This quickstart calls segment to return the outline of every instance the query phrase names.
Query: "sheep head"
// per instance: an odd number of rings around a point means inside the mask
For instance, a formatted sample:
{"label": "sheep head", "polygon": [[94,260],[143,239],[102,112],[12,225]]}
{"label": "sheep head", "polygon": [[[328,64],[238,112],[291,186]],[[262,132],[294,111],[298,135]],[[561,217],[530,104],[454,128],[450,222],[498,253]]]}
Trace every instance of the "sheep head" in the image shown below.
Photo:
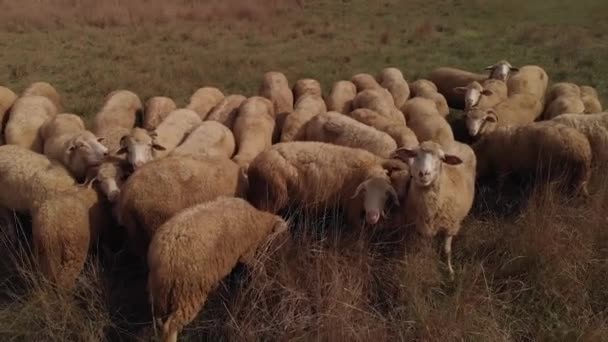
{"label": "sheep head", "polygon": [[389,198],[398,206],[400,205],[397,193],[391,184],[390,180],[386,177],[382,177],[374,176],[360,183],[351,199],[354,199],[363,194],[363,206],[365,213],[366,222],[371,225],[377,224],[380,219],[380,217],[385,215],[384,209],[387,199]]}
{"label": "sheep head", "polygon": [[123,136],[120,141],[120,148],[117,152],[117,154],[127,154],[127,161],[136,169],[142,166],[146,163],[154,159],[153,150],[163,151],[167,149],[155,142],[156,134],[155,132],[149,132],[140,128],[134,128],[131,133],[131,134]]}
{"label": "sheep head", "polygon": [[108,149],[101,143],[106,139],[99,137],[99,138],[89,131],[83,131],[68,142],[67,148],[65,151],[67,159],[71,160],[75,158],[79,158],[85,162],[87,166],[95,166],[101,164],[108,154]]}
{"label": "sheep head", "polygon": [[462,163],[461,158],[457,156],[446,154],[438,143],[430,141],[425,141],[417,147],[412,149],[404,148],[397,149],[394,154],[395,157],[403,160],[412,159],[411,168],[411,176],[415,184],[420,187],[431,187],[441,175],[443,163],[450,165],[457,165]]}
{"label": "sheep head", "polygon": [[515,72],[519,71],[519,68],[513,67],[509,62],[505,60],[501,60],[495,64],[486,67],[485,70],[489,70],[490,74],[489,79],[497,79],[506,82],[511,71]]}
{"label": "sheep head", "polygon": [[482,88],[484,87],[478,82],[474,81],[470,83],[465,87],[457,87],[453,89],[456,94],[464,95],[465,103],[465,111],[470,109],[478,104],[482,96],[490,96],[494,93],[490,90]]}
{"label": "sheep head", "polygon": [[485,109],[473,108],[465,113],[466,119],[466,124],[470,135],[473,137],[491,132],[495,127],[498,122],[498,118],[497,114],[495,110],[491,108]]}

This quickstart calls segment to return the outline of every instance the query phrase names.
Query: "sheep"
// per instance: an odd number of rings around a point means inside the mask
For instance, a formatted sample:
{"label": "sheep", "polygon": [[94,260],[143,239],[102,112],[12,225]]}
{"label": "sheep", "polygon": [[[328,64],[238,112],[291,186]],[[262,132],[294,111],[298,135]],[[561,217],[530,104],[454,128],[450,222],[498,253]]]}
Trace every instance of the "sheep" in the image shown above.
{"label": "sheep", "polygon": [[595,114],[564,114],[554,117],[552,121],[574,128],[585,135],[588,139],[592,150],[593,158],[593,163],[595,164],[608,162],[608,113],[597,113]]}
{"label": "sheep", "polygon": [[58,112],[61,112],[63,109],[61,97],[55,88],[50,84],[46,82],[34,82],[27,87],[22,93],[20,97],[33,96],[40,96],[45,97],[51,101],[55,107]]}
{"label": "sheep", "polygon": [[590,166],[592,157],[591,146],[585,135],[570,127],[555,122],[543,121],[520,126],[513,126],[501,127],[482,137],[476,142],[472,146],[478,159],[477,173],[480,178],[497,174],[500,188],[507,174],[514,173],[523,176],[532,176],[538,173],[541,179],[553,180],[566,174],[567,184],[572,185],[575,192],[579,192],[584,195],[588,194],[586,186],[590,176]]}
{"label": "sheep", "polygon": [[43,146],[43,142],[40,136],[39,131],[45,122],[54,117],[57,113],[57,109],[53,103],[47,98],[42,96],[31,96],[21,97],[16,100],[12,107],[9,118],[4,131],[5,142],[8,144],[16,145],[42,154]]}
{"label": "sheep", "polygon": [[8,88],[0,86],[0,145],[4,145],[4,128],[9,117],[8,113],[9,113],[11,108],[13,104],[17,99],[17,95],[13,91]]}
{"label": "sheep", "polygon": [[387,118],[393,121],[405,124],[405,120],[403,114],[396,108],[391,94],[385,88],[381,88],[377,89],[369,89],[359,92],[353,100],[352,105],[352,110],[363,108],[370,109]]}
{"label": "sheep", "polygon": [[125,228],[129,239],[130,246],[135,253],[140,256],[145,256],[148,244],[158,227],[174,215],[182,210],[197,204],[209,201],[223,195],[228,196],[245,197],[247,189],[247,179],[243,172],[234,162],[226,158],[202,158],[196,159],[189,156],[169,156],[169,157],[153,161],[136,170],[127,180],[123,186],[116,206],[115,213],[118,223]]}
{"label": "sheep", "polygon": [[143,117],[142,128],[152,132],[169,114],[178,108],[172,98],[160,96],[155,96],[147,100],[144,107],[144,113]]}
{"label": "sheep", "polygon": [[583,102],[579,96],[564,95],[556,98],[551,102],[549,102],[543,114],[543,120],[549,120],[561,114],[568,113],[578,114],[585,112],[585,106]]}
{"label": "sheep", "polygon": [[348,223],[354,227],[361,227],[361,214],[365,211],[365,223],[375,226],[384,214],[385,201],[389,198],[399,207],[398,195],[392,186],[388,171],[407,169],[407,165],[394,160],[382,158],[364,150],[318,142],[290,142],[276,144],[259,155],[251,164],[248,172],[249,186],[248,199],[258,209],[275,213],[287,208],[290,204],[306,210],[321,210],[339,203],[345,211]]}
{"label": "sheep", "polygon": [[241,105],[247,98],[241,95],[229,95],[222,100],[219,104],[214,107],[207,117],[205,121],[215,121],[219,122],[223,124],[228,128],[232,129],[237,116]]}
{"label": "sheep", "polygon": [[203,87],[199,89],[191,96],[190,101],[186,108],[192,110],[198,114],[201,120],[205,120],[211,110],[222,101],[225,97],[223,93],[218,89],[214,87]]}
{"label": "sheep", "polygon": [[357,92],[361,92],[365,90],[374,89],[383,89],[380,85],[372,75],[365,73],[360,73],[352,76],[351,81],[356,87]]}
{"label": "sheep", "polygon": [[210,293],[228,275],[239,262],[247,263],[261,245],[277,234],[284,234],[288,229],[288,224],[278,216],[257,210],[242,199],[222,197],[212,202],[195,206],[181,212],[160,227],[151,244],[147,259],[150,272],[148,278],[148,294],[156,316],[162,317],[162,340],[166,342],[177,342],[178,335],[197,315],[202,308]]}
{"label": "sheep", "polygon": [[580,86],[581,98],[585,106],[585,113],[593,114],[594,113],[598,113],[602,112],[602,105],[599,99],[598,93],[593,87],[589,86]]}
{"label": "sheep", "polygon": [[454,89],[454,92],[459,94],[464,95],[465,106],[464,107],[465,112],[469,110],[473,107],[476,107],[481,109],[493,107],[507,98],[508,92],[506,83],[501,80],[492,79],[488,79],[480,83],[475,81],[464,87],[458,87]]}
{"label": "sheep", "polygon": [[5,145],[0,147],[0,190],[0,206],[5,208],[27,214],[36,205],[40,204],[50,196],[73,188],[76,182],[67,169],[57,162],[53,162],[43,155],[16,145]]}
{"label": "sheep", "polygon": [[206,157],[220,157],[231,158],[235,150],[235,140],[233,134],[229,128],[218,122],[214,121],[205,121],[187,136],[183,143],[171,152],[170,155],[190,155],[197,158]]}
{"label": "sheep", "polygon": [[70,291],[74,288],[76,281],[84,266],[90,248],[95,245],[104,228],[110,225],[109,216],[109,210],[103,203],[95,190],[88,188],[75,187],[62,193],[56,194],[35,207],[32,211],[32,236],[35,258],[42,274],[61,290]]}
{"label": "sheep", "polygon": [[466,125],[471,136],[475,137],[490,133],[499,126],[518,125],[525,125],[533,122],[542,114],[543,103],[532,95],[528,94],[517,94],[508,97],[508,98],[494,107],[483,109],[474,107],[465,113],[466,121]]}
{"label": "sheep", "polygon": [[389,135],[395,140],[397,147],[413,147],[418,145],[418,140],[414,132],[410,128],[403,124],[396,122],[390,120],[369,109],[361,108],[362,109],[357,109],[351,112],[348,116],[362,123],[372,127]]}
{"label": "sheep", "polygon": [[[462,95],[455,92],[454,89],[460,87],[465,87],[472,82],[481,82],[488,78],[484,75],[450,67],[440,67],[435,69],[425,78],[435,86],[435,90],[444,96],[450,107],[457,109],[464,109],[465,104]],[[412,88],[412,84],[410,84],[410,89]]]}
{"label": "sheep", "polygon": [[493,65],[488,66],[484,69],[490,72],[488,79],[493,79],[500,80],[504,82],[507,82],[511,72],[518,72],[520,69],[511,65],[507,60],[501,60]]}
{"label": "sheep", "polygon": [[127,170],[129,165],[125,160],[115,157],[108,158],[110,159],[94,169],[94,175],[88,178],[86,185],[98,185],[100,192],[104,194],[110,203],[115,203],[120,195],[121,193],[121,188],[130,173]]}
{"label": "sheep", "polygon": [[423,142],[429,140],[437,143],[444,147],[451,145],[454,141],[454,136],[451,127],[445,118],[440,115],[434,103],[429,99],[417,97],[407,101],[402,110],[406,118],[408,126],[416,135],[418,141]]}
{"label": "sheep", "polygon": [[545,71],[541,67],[533,65],[529,65],[519,68],[518,72],[510,77],[507,82],[508,92],[509,97],[516,94],[528,94],[540,101],[544,106],[546,92],[548,87],[549,77]]}
{"label": "sheep", "polygon": [[448,103],[446,99],[442,94],[438,92],[437,87],[433,82],[424,79],[420,79],[410,84],[410,88],[412,96],[412,98],[417,97],[425,98],[430,100],[434,102],[436,107],[438,111],[441,116],[446,117],[449,113],[449,108]]}
{"label": "sheep", "polygon": [[461,152],[452,154],[435,142],[425,141],[415,148],[411,149],[401,148],[395,152],[395,157],[405,161],[412,161],[410,165],[412,181],[407,192],[406,208],[403,212],[406,216],[405,220],[413,225],[418,233],[427,239],[431,239],[441,232],[445,234],[443,248],[446,258],[450,279],[454,280],[454,270],[452,264],[452,240],[460,230],[463,220],[471,210],[474,198],[477,162],[476,157],[472,149],[466,145],[456,142],[457,147],[451,148]]}
{"label": "sheep", "polygon": [[321,96],[312,94],[306,94],[299,98],[294,107],[294,112],[290,113],[285,120],[281,135],[281,142],[286,142],[304,140],[306,135],[306,125],[311,119],[320,114],[327,112],[326,104]]}
{"label": "sheep", "polygon": [[136,128],[132,130],[131,134],[123,137],[120,142],[121,148],[117,154],[126,154],[129,162],[135,169],[140,167],[145,163],[153,159],[163,158],[176,148],[184,139],[189,134],[202,123],[199,115],[191,109],[178,109],[169,114],[165,120],[153,131],[149,132]]}
{"label": "sheep", "polygon": [[396,108],[401,108],[409,98],[410,94],[410,89],[402,73],[399,69],[395,68],[384,68],[377,77],[378,83],[389,91],[393,97]]}
{"label": "sheep", "polygon": [[271,101],[263,97],[255,96],[244,101],[239,110],[239,113],[236,119],[233,131],[237,145],[237,152],[233,159],[237,164],[246,170],[250,162],[261,152],[268,148],[272,145],[274,128],[275,128],[275,112]]}
{"label": "sheep", "polygon": [[547,92],[546,97],[546,103],[551,103],[555,99],[561,96],[568,96],[581,97],[581,91],[579,86],[573,83],[565,82],[559,82],[552,85]]}
{"label": "sheep", "polygon": [[269,99],[273,104],[275,116],[275,126],[274,128],[272,142],[276,142],[280,140],[280,136],[285,119],[289,113],[293,112],[294,99],[294,95],[290,87],[286,76],[282,73],[274,71],[271,71],[264,74],[263,79],[260,85],[258,93],[259,96]]}
{"label": "sheep", "polygon": [[295,103],[302,97],[306,95],[314,95],[322,97],[322,91],[321,84],[317,80],[311,79],[299,79],[294,85],[292,89],[293,94],[294,102]]}
{"label": "sheep", "polygon": [[129,129],[134,127],[139,117],[142,115],[143,107],[142,103],[137,94],[134,93],[128,90],[116,90],[106,96],[104,104],[99,112],[95,116],[93,122],[94,127],[93,130],[98,134],[103,134],[104,130],[110,127],[121,127]]}
{"label": "sheep", "polygon": [[396,142],[387,134],[374,128],[353,119],[340,113],[334,112],[327,112],[316,116],[309,121],[306,128],[306,140],[330,143],[337,145],[363,149],[375,154],[381,157],[388,158],[393,151],[397,148]]}
{"label": "sheep", "polygon": [[352,102],[357,94],[357,90],[355,84],[349,81],[342,80],[334,83],[331,90],[329,96],[325,100],[328,111],[335,111],[339,112],[343,114],[348,114],[352,109]]}

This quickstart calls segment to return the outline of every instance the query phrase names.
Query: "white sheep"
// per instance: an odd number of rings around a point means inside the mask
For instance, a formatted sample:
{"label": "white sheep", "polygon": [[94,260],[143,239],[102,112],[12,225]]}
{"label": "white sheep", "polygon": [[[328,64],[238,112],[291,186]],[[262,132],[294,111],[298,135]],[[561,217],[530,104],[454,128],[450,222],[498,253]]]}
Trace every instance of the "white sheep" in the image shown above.
{"label": "white sheep", "polygon": [[238,165],[246,169],[251,161],[260,153],[272,145],[273,138],[273,134],[275,127],[275,114],[272,102],[264,97],[255,96],[244,101],[239,110],[239,113],[236,119],[233,131],[237,144],[237,152],[233,159]]}
{"label": "white sheep", "polygon": [[318,80],[310,79],[299,79],[294,85],[292,89],[294,102],[295,103],[302,97],[306,95],[313,95],[317,96],[322,97],[322,89],[321,85]]}
{"label": "white sheep", "polygon": [[219,122],[223,124],[227,127],[231,129],[234,127],[234,123],[238,114],[239,109],[242,104],[247,98],[241,95],[229,95],[213,108],[205,120],[208,121],[215,121]]}
{"label": "white sheep", "polygon": [[395,107],[393,98],[389,91],[383,88],[378,88],[374,89],[369,89],[359,92],[353,100],[352,105],[353,110],[364,108],[370,109],[387,118],[387,119],[405,124],[405,119],[402,112],[396,107]]}
{"label": "white sheep", "polygon": [[397,145],[397,147],[413,147],[418,145],[418,140],[415,133],[407,126],[399,122],[395,122],[369,109],[361,108],[362,109],[357,109],[351,112],[348,116],[362,123],[372,127],[387,134],[393,138]]}
{"label": "white sheep", "polygon": [[389,198],[398,206],[397,194],[391,183],[388,171],[406,169],[408,166],[394,160],[382,158],[364,150],[318,142],[290,142],[276,144],[259,155],[251,164],[248,171],[249,183],[248,200],[259,209],[276,213],[291,206],[306,210],[324,210],[338,204],[345,210],[347,221],[352,227],[360,227],[362,222],[362,213],[365,212],[365,223],[375,226],[385,214],[385,204]]}
{"label": "white sheep", "polygon": [[20,97],[33,96],[41,96],[45,97],[51,101],[54,105],[58,112],[63,111],[63,108],[60,94],[57,91],[52,85],[46,82],[34,82],[27,87],[21,94]]}
{"label": "white sheep", "polygon": [[224,99],[224,94],[218,89],[214,87],[201,87],[191,96],[190,101],[186,108],[192,110],[198,114],[201,120],[205,120],[208,115],[212,109]]}
{"label": "white sheep", "polygon": [[378,83],[389,91],[393,97],[396,108],[401,108],[409,98],[410,94],[410,90],[409,86],[404,77],[402,72],[398,69],[393,67],[383,69],[377,77]]}
{"label": "white sheep", "polygon": [[169,157],[153,161],[136,170],[127,180],[123,186],[115,209],[115,213],[118,223],[126,229],[130,246],[137,255],[144,256],[150,240],[160,225],[182,210],[203,202],[211,201],[220,196],[234,196],[243,197],[247,190],[247,180],[243,172],[234,162],[226,158],[201,158],[197,159],[187,156],[169,156]]}
{"label": "white sheep", "polygon": [[214,121],[205,121],[188,135],[182,143],[169,154],[172,155],[190,155],[196,158],[209,157],[220,157],[231,158],[235,150],[235,140],[232,132],[229,128],[218,122]]}
{"label": "white sheep", "polygon": [[262,81],[259,88],[258,95],[268,99],[272,102],[274,110],[275,124],[272,141],[275,142],[279,141],[284,122],[289,113],[293,112],[294,99],[294,95],[289,86],[288,79],[282,72],[271,71],[264,74]]}
{"label": "white sheep", "polygon": [[[481,82],[488,78],[484,75],[475,73],[456,68],[448,67],[440,67],[433,70],[426,78],[428,80],[436,87],[436,91],[443,95],[450,108],[464,109],[465,104],[462,95],[454,91],[455,88],[464,87],[473,82]],[[412,84],[410,84],[410,89],[412,88]]]}
{"label": "white sheep", "polygon": [[41,134],[44,140],[44,154],[50,159],[58,161],[66,167],[79,182],[84,182],[88,171],[92,167],[100,165],[108,154],[108,149],[102,143],[105,139],[96,137],[92,132],[85,130],[83,121],[77,115],[71,114],[59,114],[44,124],[41,129]]}
{"label": "white sheep", "polygon": [[489,78],[494,79],[504,81],[502,82],[507,82],[511,72],[518,72],[519,68],[512,66],[507,60],[501,60],[493,65],[488,66],[484,69],[490,71]]}
{"label": "white sheep", "polygon": [[536,99],[542,102],[544,106],[546,92],[548,87],[549,77],[545,71],[545,70],[538,66],[534,65],[527,65],[518,69],[519,71],[511,76],[510,77],[507,82],[508,92],[509,97],[516,94],[527,94],[531,95]]}
{"label": "white sheep", "polygon": [[581,98],[585,106],[585,113],[598,113],[602,112],[602,105],[599,99],[599,97],[596,89],[590,86],[580,86]]}
{"label": "white sheep", "polygon": [[116,90],[106,96],[104,104],[98,113],[96,113],[93,121],[94,131],[98,134],[102,134],[105,129],[109,127],[121,127],[129,129],[134,127],[138,119],[138,117],[142,115],[143,107],[142,102],[136,94],[128,90]]}
{"label": "white sheep", "polygon": [[495,106],[506,99],[508,95],[508,91],[506,83],[504,81],[495,79],[487,79],[480,83],[475,81],[464,87],[456,87],[453,92],[463,95],[465,104],[464,109],[466,111],[470,110],[473,106],[481,109],[494,107]]}
{"label": "white sheep", "polygon": [[330,93],[325,100],[328,111],[336,111],[344,114],[348,114],[352,109],[352,102],[357,94],[357,88],[353,83],[349,81],[342,80],[334,83],[330,92]]}
{"label": "white sheep", "polygon": [[53,103],[47,98],[42,96],[25,96],[17,99],[12,107],[8,121],[5,127],[4,135],[6,144],[16,145],[42,154],[43,144],[39,131],[46,121],[54,117],[57,113],[57,109]]}
{"label": "white sheep", "polygon": [[598,113],[594,114],[563,114],[553,118],[552,121],[574,128],[585,135],[588,139],[592,150],[594,164],[603,164],[608,162],[608,113]]}
{"label": "white sheep", "polygon": [[426,98],[416,97],[407,101],[402,110],[406,118],[407,125],[416,135],[418,141],[422,142],[430,140],[435,142],[445,147],[451,145],[454,141],[454,136],[451,127],[445,118],[439,114],[433,101]]}
{"label": "white sheep", "polygon": [[6,123],[5,120],[8,120],[9,116],[8,114],[13,104],[17,100],[17,95],[13,91],[8,88],[0,86],[0,145],[3,145],[5,140],[4,137],[4,128]]}
{"label": "white sheep", "polygon": [[550,103],[558,97],[563,96],[570,96],[581,97],[581,91],[579,86],[573,83],[565,82],[557,82],[551,86],[547,92],[546,97],[546,103]]}
{"label": "white sheep", "polygon": [[176,148],[184,139],[189,134],[202,123],[198,114],[192,110],[188,109],[178,109],[169,114],[165,119],[154,131],[150,132],[136,128],[132,130],[131,134],[121,139],[121,148],[117,154],[127,154],[127,159],[134,168],[138,168],[150,160],[164,157]]}
{"label": "white sheep", "polygon": [[284,123],[281,135],[281,142],[286,142],[304,140],[306,135],[306,125],[311,119],[320,114],[327,112],[326,104],[321,96],[312,94],[305,94],[299,98],[294,107],[294,111],[287,116]]}
{"label": "white sheep", "polygon": [[432,238],[441,233],[445,234],[443,249],[446,256],[450,279],[454,279],[454,272],[452,264],[452,240],[459,232],[464,218],[468,215],[473,203],[475,192],[476,166],[476,157],[472,149],[466,145],[455,142],[459,147],[447,147],[459,151],[459,154],[452,154],[435,142],[427,141],[412,149],[402,148],[396,151],[395,156],[405,161],[413,160],[410,165],[412,181],[407,192],[406,210],[402,212],[406,215],[405,221],[414,225],[417,232],[426,238]]}
{"label": "white sheep", "polygon": [[166,342],[177,342],[178,335],[186,325],[193,321],[205,303],[209,295],[239,262],[247,262],[261,245],[272,235],[287,232],[288,224],[278,216],[259,211],[242,199],[222,197],[212,202],[192,207],[179,213],[160,228],[151,243],[147,259],[150,272],[148,278],[148,289],[150,301],[154,308],[155,315],[162,318],[162,340]]}
{"label": "white sheep", "polygon": [[543,120],[549,120],[559,115],[566,113],[570,113],[577,114],[585,112],[585,105],[579,96],[563,95],[553,99],[553,101],[547,103],[547,106],[543,114]]}
{"label": "white sheep", "polygon": [[432,82],[428,80],[424,79],[420,79],[415,81],[410,84],[411,98],[419,97],[421,98],[425,98],[434,102],[436,107],[438,111],[441,116],[446,117],[449,113],[449,108],[448,103],[446,99],[442,94],[438,92],[437,86]]}
{"label": "white sheep", "polygon": [[311,141],[324,142],[344,146],[363,149],[382,157],[388,158],[397,147],[396,142],[387,134],[342,114],[337,112],[327,112],[314,117],[307,123],[306,132],[306,140]]}
{"label": "white sheep", "polygon": [[144,112],[142,126],[145,130],[151,131],[155,129],[169,114],[177,109],[175,102],[171,98],[162,96],[155,96],[147,100],[144,107]]}
{"label": "white sheep", "polygon": [[376,80],[372,75],[365,73],[360,73],[352,76],[351,81],[356,87],[357,92],[361,92],[365,90],[376,89],[382,89],[382,87]]}

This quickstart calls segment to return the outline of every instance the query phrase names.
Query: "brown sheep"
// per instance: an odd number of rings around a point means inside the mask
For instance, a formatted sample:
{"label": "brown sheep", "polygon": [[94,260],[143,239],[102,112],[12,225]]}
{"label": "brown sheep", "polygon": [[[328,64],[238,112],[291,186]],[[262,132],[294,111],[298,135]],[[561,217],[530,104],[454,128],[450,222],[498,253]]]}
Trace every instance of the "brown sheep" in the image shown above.
{"label": "brown sheep", "polygon": [[369,109],[361,108],[362,109],[357,109],[351,112],[348,116],[360,122],[372,127],[389,135],[394,139],[398,147],[408,147],[408,148],[417,146],[419,142],[414,132],[407,126],[401,123],[392,121],[377,113]]}
{"label": "brown sheep", "polygon": [[143,107],[142,102],[136,94],[128,90],[116,90],[107,95],[103,106],[99,112],[94,116],[94,132],[97,134],[103,135],[105,130],[109,128],[120,127],[130,129],[134,127],[138,119],[142,115]]}
{"label": "brown sheep", "polygon": [[13,104],[17,100],[17,95],[13,91],[8,88],[0,86],[0,145],[3,145],[5,140],[4,137],[4,129],[8,120],[10,110]]}
{"label": "brown sheep", "polygon": [[152,97],[146,101],[145,106],[143,118],[142,127],[143,128],[149,131],[153,131],[169,114],[178,108],[172,98],[160,96],[156,96]]}
{"label": "brown sheep", "polygon": [[221,123],[230,129],[233,129],[235,121],[239,111],[239,108],[242,104],[247,98],[241,95],[229,95],[213,108],[207,117],[205,121],[216,121]]}
{"label": "brown sheep", "polygon": [[410,94],[410,90],[409,86],[400,70],[396,68],[384,68],[380,73],[377,78],[378,83],[383,87],[387,89],[391,94],[394,100],[395,105],[397,108],[401,108],[409,98]]}
{"label": "brown sheep", "polygon": [[244,101],[240,108],[234,127],[233,131],[237,145],[237,152],[233,159],[238,165],[246,169],[251,161],[260,153],[272,145],[273,133],[275,125],[275,114],[272,102],[264,97],[254,96]]}
{"label": "brown sheep", "polygon": [[394,101],[389,91],[383,88],[371,89],[360,91],[353,100],[352,108],[353,110],[363,108],[370,109],[387,118],[387,119],[405,124],[405,119],[402,112],[394,105]]}
{"label": "brown sheep", "polygon": [[411,98],[419,97],[428,99],[434,102],[436,107],[438,111],[441,116],[446,117],[449,113],[449,108],[448,103],[446,99],[442,94],[438,92],[437,87],[434,83],[428,80],[420,79],[415,81],[410,84]]}
{"label": "brown sheep", "polygon": [[306,124],[317,115],[327,112],[326,105],[322,97],[317,95],[307,94],[299,98],[294,107],[294,111],[288,115],[283,126],[281,137],[281,142],[286,142],[304,140],[306,133]]}
{"label": "brown sheep", "polygon": [[581,98],[585,106],[585,113],[591,114],[598,113],[602,112],[603,108],[601,103],[596,89],[590,86],[580,86]]}
{"label": "brown sheep", "polygon": [[258,95],[265,98],[269,99],[272,103],[274,110],[275,123],[272,141],[275,142],[279,141],[283,125],[288,114],[293,112],[294,99],[294,95],[289,86],[287,77],[282,73],[274,71],[270,71],[265,74],[259,88]]}
{"label": "brown sheep", "polygon": [[60,94],[57,91],[52,85],[46,82],[34,82],[27,87],[22,93],[20,97],[31,96],[40,96],[45,97],[51,101],[54,105],[58,112],[63,111],[63,108]]}
{"label": "brown sheep", "polygon": [[334,83],[331,90],[329,96],[325,100],[328,111],[335,111],[339,112],[343,114],[348,114],[352,109],[352,102],[357,94],[357,88],[352,82],[348,81],[341,80]]}
{"label": "brown sheep", "polygon": [[357,92],[361,92],[365,90],[376,89],[381,89],[382,87],[376,80],[372,75],[365,73],[360,73],[355,75],[351,79],[351,81],[356,87]]}
{"label": "brown sheep", "polygon": [[474,107],[482,109],[494,107],[495,106],[507,98],[508,92],[506,83],[500,80],[492,79],[488,79],[480,83],[476,81],[472,82],[466,87],[459,87],[454,89],[454,92],[464,95],[465,106],[463,110],[467,111]]}
{"label": "brown sheep", "polygon": [[21,97],[16,100],[12,106],[8,121],[5,127],[4,135],[6,144],[15,145],[40,153],[43,153],[43,141],[39,132],[44,123],[55,116],[58,112],[55,106],[47,97],[30,95],[30,96]]}
{"label": "brown sheep", "polygon": [[214,121],[205,121],[192,132],[186,138],[177,148],[172,151],[170,155],[189,155],[196,158],[213,157],[222,157],[230,159],[234,153],[235,149],[235,140],[233,134],[229,128],[218,122]]}
{"label": "brown sheep", "polygon": [[454,142],[454,136],[451,127],[445,118],[440,115],[433,101],[424,98],[416,97],[407,101],[402,110],[406,118],[408,127],[416,134],[418,141],[422,142],[427,141],[433,141],[445,148]]}
{"label": "brown sheep", "polygon": [[[436,86],[436,91],[443,95],[449,106],[456,109],[464,109],[465,104],[463,96],[453,90],[456,88],[461,87],[465,87],[473,81],[481,82],[487,78],[487,76],[455,68],[447,67],[441,67],[433,70],[426,78]],[[410,83],[410,89],[412,86]]]}
{"label": "brown sheep", "polygon": [[191,96],[190,101],[186,108],[195,111],[199,116],[201,120],[205,120],[212,109],[224,99],[224,94],[218,89],[214,87],[201,87]]}
{"label": "brown sheep", "polygon": [[294,102],[295,103],[302,97],[306,95],[313,95],[317,96],[322,97],[322,91],[321,84],[317,80],[311,79],[299,79],[294,85],[292,90],[293,94]]}

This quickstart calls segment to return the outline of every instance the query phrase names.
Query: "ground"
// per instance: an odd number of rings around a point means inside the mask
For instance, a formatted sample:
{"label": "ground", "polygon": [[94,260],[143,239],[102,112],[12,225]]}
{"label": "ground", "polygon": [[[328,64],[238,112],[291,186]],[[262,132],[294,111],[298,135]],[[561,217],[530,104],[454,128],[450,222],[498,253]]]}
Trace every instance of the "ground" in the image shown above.
{"label": "ground", "polygon": [[[26,0],[0,3],[0,83],[18,92],[35,80],[49,81],[62,93],[67,111],[90,118],[100,107],[105,95],[115,89],[132,89],[143,99],[156,95],[171,96],[182,106],[199,86],[217,86],[226,93],[255,94],[263,72],[273,70],[284,71],[291,82],[306,76],[320,80],[326,92],[333,82],[363,71],[375,74],[386,66],[399,67],[412,82],[437,66],[452,66],[482,72],[484,67],[505,58],[514,65],[537,64],[546,69],[552,81],[568,81],[595,86],[608,105],[608,20],[608,3],[604,0],[511,0],[389,0],[379,1],[357,0],[193,1],[126,1]],[[290,339],[303,340],[538,341],[608,341],[608,290],[604,276],[608,274],[607,185],[603,172],[596,172],[590,201],[561,197],[546,189],[522,194],[498,204],[481,189],[473,212],[454,243],[456,281],[450,284],[441,270],[435,247],[405,258],[390,256],[372,240],[339,243],[331,231],[321,240],[302,234],[297,251],[261,258],[247,285],[237,276],[210,300],[203,315],[184,333],[194,339],[204,337],[216,340]],[[41,284],[27,290],[11,285],[14,274],[3,277],[6,289],[0,297],[7,305],[0,307],[0,337],[4,340],[130,340],[153,334],[145,294],[144,280],[136,267],[115,256],[111,260],[91,261],[75,300],[49,294]],[[317,228],[317,221],[304,226]]]}

